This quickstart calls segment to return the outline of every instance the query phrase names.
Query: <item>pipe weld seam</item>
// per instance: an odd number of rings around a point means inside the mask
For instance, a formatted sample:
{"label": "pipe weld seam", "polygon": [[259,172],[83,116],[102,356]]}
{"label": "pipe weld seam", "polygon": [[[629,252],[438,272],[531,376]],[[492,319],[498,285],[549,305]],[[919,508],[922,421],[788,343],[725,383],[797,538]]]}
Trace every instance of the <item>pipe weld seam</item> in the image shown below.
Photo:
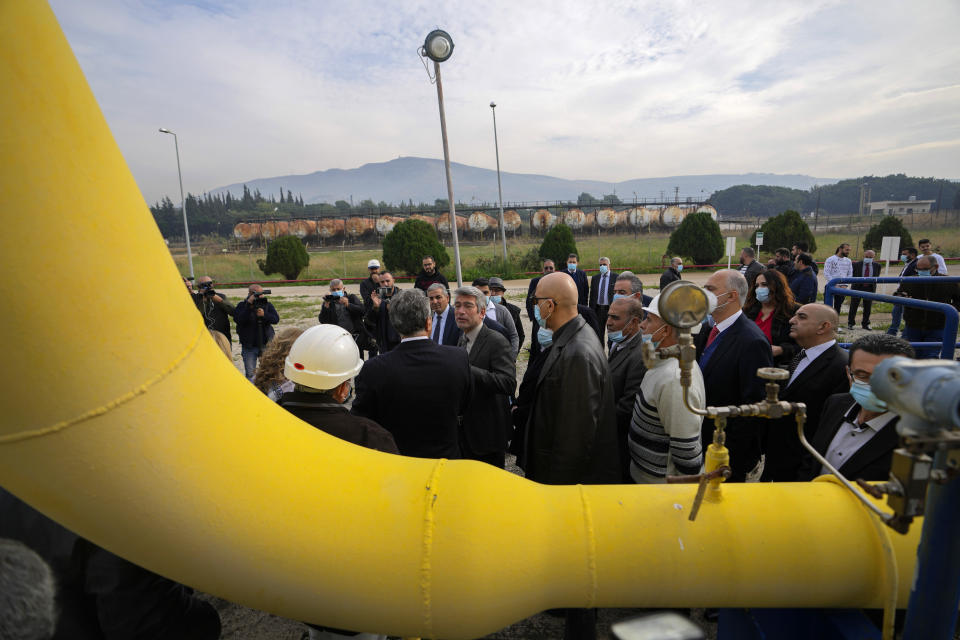
{"label": "pipe weld seam", "polygon": [[420,578],[420,585],[423,607],[425,637],[433,637],[432,618],[432,551],[435,528],[435,503],[439,494],[439,477],[447,461],[446,459],[440,459],[433,468],[425,489],[425,504],[422,546],[421,550],[422,556]]}
{"label": "pipe weld seam", "polygon": [[96,417],[102,416],[141,395],[175,371],[195,350],[204,331],[199,331],[189,345],[165,368],[156,375],[140,385],[110,401],[100,406],[73,417],[49,426],[16,432],[0,436],[0,445],[9,444],[53,434]]}
{"label": "pipe weld seam", "polygon": [[590,589],[586,608],[594,608],[596,603],[598,587],[596,547],[596,537],[591,506],[587,497],[584,485],[578,485],[581,500],[587,544],[587,566],[590,582]]}

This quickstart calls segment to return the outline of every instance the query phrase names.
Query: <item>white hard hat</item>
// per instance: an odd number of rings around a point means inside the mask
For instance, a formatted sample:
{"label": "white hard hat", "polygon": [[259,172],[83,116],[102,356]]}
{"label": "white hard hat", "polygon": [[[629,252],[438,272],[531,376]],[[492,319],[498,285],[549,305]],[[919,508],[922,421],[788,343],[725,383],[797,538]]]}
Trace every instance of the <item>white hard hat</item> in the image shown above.
{"label": "white hard hat", "polygon": [[374,267],[378,268],[381,266],[380,262],[376,259],[372,259],[370,260],[369,260],[367,265],[368,269],[370,268],[374,268]]}
{"label": "white hard hat", "polygon": [[658,308],[660,296],[659,294],[651,300],[648,306],[642,307],[645,312],[654,314],[660,318],[659,306]]}
{"label": "white hard hat", "polygon": [[287,379],[310,388],[321,390],[329,390],[352,378],[359,372],[363,365],[358,348],[351,334],[340,326],[328,324],[322,324],[307,329],[294,342],[285,361],[284,375]]}

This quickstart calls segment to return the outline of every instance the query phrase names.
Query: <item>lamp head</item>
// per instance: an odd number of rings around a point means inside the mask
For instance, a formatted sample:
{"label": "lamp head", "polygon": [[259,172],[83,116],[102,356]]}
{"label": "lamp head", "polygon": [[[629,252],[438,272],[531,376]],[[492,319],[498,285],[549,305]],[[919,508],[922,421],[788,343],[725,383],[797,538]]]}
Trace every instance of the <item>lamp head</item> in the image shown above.
{"label": "lamp head", "polygon": [[495,108],[496,107],[496,103],[492,101],[491,100],[490,105],[491,108]]}
{"label": "lamp head", "polygon": [[452,39],[448,33],[440,29],[436,29],[428,34],[423,45],[423,53],[432,60],[439,63],[448,60],[452,54],[454,47]]}
{"label": "lamp head", "polygon": [[172,134],[173,132],[168,129],[161,127],[160,129],[159,127],[159,132],[168,134]]}

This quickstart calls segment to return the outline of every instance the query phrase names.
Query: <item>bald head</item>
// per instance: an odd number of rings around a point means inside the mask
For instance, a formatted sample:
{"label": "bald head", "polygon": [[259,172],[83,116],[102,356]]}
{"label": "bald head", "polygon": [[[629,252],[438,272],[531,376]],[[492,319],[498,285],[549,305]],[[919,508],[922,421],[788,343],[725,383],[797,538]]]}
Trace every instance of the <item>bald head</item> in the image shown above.
{"label": "bald head", "polygon": [[560,272],[554,272],[542,276],[537,285],[535,295],[538,299],[536,303],[540,310],[541,316],[545,321],[547,328],[555,331],[578,314],[577,307],[578,294],[575,282],[568,274]]}
{"label": "bald head", "polygon": [[836,329],[839,323],[839,316],[833,308],[823,304],[811,303],[800,307],[790,321],[790,335],[802,348],[807,349],[829,341],[835,339]]}
{"label": "bald head", "polygon": [[922,256],[917,260],[916,267],[918,270],[927,269],[933,269],[936,264],[937,263],[926,256]]}

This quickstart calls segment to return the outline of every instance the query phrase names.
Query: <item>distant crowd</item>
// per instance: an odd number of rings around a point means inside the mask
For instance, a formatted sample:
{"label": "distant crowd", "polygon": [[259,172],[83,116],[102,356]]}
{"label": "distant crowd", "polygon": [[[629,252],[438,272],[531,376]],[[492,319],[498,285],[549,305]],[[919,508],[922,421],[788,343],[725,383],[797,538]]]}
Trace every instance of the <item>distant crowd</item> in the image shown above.
{"label": "distant crowd", "polygon": [[[542,273],[529,282],[523,307],[509,302],[505,282],[495,275],[452,289],[431,256],[425,256],[413,288],[401,290],[377,259],[371,260],[357,295],[347,293],[341,280],[333,280],[319,308],[316,326],[273,330],[281,318],[261,285],[250,285],[246,298],[233,306],[207,275],[185,285],[205,324],[231,359],[232,324],[239,340],[245,375],[267,396],[304,421],[343,440],[388,453],[427,458],[469,459],[504,469],[510,455],[527,478],[545,484],[664,483],[668,476],[699,474],[716,425],[685,409],[677,359],[659,359],[648,370],[641,353],[645,342],[662,351],[678,343],[678,330],[663,319],[658,296],[645,295],[641,279],[629,271],[615,272],[608,258],[599,258],[597,274],[588,277],[573,253],[559,269],[553,260],[542,261]],[[758,368],[777,366],[787,370],[779,398],[808,405],[805,435],[815,449],[846,477],[886,481],[897,440],[897,416],[871,391],[870,378],[877,364],[890,357],[937,357],[938,349],[910,344],[942,341],[943,313],[907,306],[894,308],[894,323],[887,332],[870,332],[843,349],[838,343],[841,304],[850,296],[846,326],[852,329],[862,307],[861,327],[870,330],[871,300],[852,295],[853,291],[875,292],[875,283],[858,283],[828,306],[818,303],[817,265],[800,241],[790,249],[780,248],[764,267],[749,246],[741,251],[739,268],[712,272],[703,287],[711,298],[713,310],[694,335],[697,356],[688,397],[695,406],[746,405],[766,397]],[[0,491],[0,536],[23,541],[55,568],[70,571],[77,607],[61,608],[60,623],[68,629],[122,629],[115,637],[133,637],[146,620],[165,637],[215,638],[220,632],[215,611],[185,589],[106,553],[44,518],[9,494]],[[805,482],[827,471],[801,446],[792,417],[776,420],[737,417],[726,422],[732,472],[731,481]],[[924,241],[902,252],[898,296],[960,305],[960,285],[936,281],[947,272],[944,260]],[[853,263],[843,243],[823,266],[826,278],[880,276],[872,250]],[[594,638],[595,610],[565,609],[567,638]],[[683,259],[674,257],[660,279],[660,293],[683,278]],[[518,380],[517,360],[527,340],[521,315],[524,311],[531,326],[527,367]],[[93,576],[131,575],[121,595],[111,591],[118,582],[97,583]],[[313,627],[310,637],[375,636]],[[159,602],[159,612],[124,605],[132,596],[139,602]]]}

